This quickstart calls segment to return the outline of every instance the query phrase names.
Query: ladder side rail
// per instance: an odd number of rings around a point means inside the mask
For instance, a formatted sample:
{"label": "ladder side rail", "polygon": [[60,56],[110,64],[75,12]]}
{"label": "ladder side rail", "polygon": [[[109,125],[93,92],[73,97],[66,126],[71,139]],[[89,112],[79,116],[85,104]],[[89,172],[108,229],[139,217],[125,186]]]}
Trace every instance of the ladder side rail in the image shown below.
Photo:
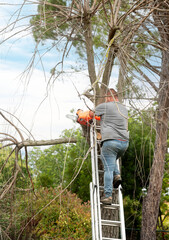
{"label": "ladder side rail", "polygon": [[92,231],[92,239],[95,240],[96,239],[95,234],[95,227],[94,212],[94,207],[93,192],[93,184],[94,183],[90,182],[90,197],[91,211],[91,217]]}
{"label": "ladder side rail", "polygon": [[96,148],[95,150],[95,144],[96,144],[93,131],[93,127],[91,125],[90,132],[90,143],[92,148],[91,152],[92,168],[92,176],[93,190],[91,194],[93,194],[93,210],[94,212],[93,217],[94,215],[92,222],[93,220],[94,227],[93,231],[96,233],[94,233],[95,237],[93,240],[100,240],[99,238],[99,234],[98,217],[98,213],[97,196],[96,174],[95,157],[96,154],[95,153]]}
{"label": "ladder side rail", "polygon": [[122,240],[126,240],[125,224],[124,213],[123,202],[122,191],[121,193],[122,189],[120,185],[119,188],[119,198],[120,210],[120,214],[121,228],[121,236]]}
{"label": "ladder side rail", "polygon": [[98,220],[99,236],[99,240],[102,240],[102,231],[101,216],[100,201],[100,196],[99,181],[98,166],[98,154],[97,141],[97,137],[95,129],[93,129],[95,142],[95,170],[96,182],[97,190],[96,188],[97,194],[97,210],[98,214],[97,212]]}
{"label": "ladder side rail", "polygon": [[[118,189],[118,193],[119,197],[118,195],[120,208],[120,213],[121,229],[121,236],[122,240],[126,240],[125,224],[124,214],[123,199],[122,193],[122,189],[121,184]],[[119,169],[120,171],[119,163],[119,159],[117,159],[118,170]]]}
{"label": "ladder side rail", "polygon": [[95,145],[93,133],[93,129],[91,125],[90,132],[90,144],[92,149],[91,150],[91,157],[92,171],[92,181],[95,186],[96,184],[96,178],[95,171],[96,173],[95,164]]}

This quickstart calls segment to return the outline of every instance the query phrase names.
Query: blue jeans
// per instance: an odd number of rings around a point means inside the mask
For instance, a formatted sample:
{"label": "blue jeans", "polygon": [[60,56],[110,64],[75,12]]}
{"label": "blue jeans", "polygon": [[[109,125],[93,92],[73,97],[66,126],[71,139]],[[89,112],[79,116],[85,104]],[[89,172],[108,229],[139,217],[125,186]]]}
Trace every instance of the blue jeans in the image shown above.
{"label": "blue jeans", "polygon": [[112,196],[113,186],[113,179],[115,175],[120,175],[120,173],[117,164],[117,159],[122,156],[127,149],[129,144],[129,142],[128,141],[112,140],[106,140],[105,142],[104,140],[101,150],[101,159],[103,163],[104,167],[104,193],[106,197]]}

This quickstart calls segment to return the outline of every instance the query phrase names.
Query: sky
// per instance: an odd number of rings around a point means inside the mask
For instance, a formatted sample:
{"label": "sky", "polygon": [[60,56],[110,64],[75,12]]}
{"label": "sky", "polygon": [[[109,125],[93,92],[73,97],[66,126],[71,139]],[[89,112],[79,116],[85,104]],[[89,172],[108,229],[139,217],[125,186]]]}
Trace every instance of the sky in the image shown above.
{"label": "sky", "polygon": [[[58,58],[58,53],[54,50],[44,56],[42,60],[43,66],[37,57],[33,67],[30,69],[31,60],[36,47],[36,43],[33,38],[31,31],[28,27],[29,21],[28,15],[36,14],[37,5],[33,4],[23,6],[21,11],[19,10],[21,6],[17,3],[23,3],[24,1],[10,0],[0,0],[0,17],[1,21],[0,32],[0,74],[1,78],[0,85],[0,91],[1,101],[0,108],[2,112],[8,119],[10,121],[20,129],[25,139],[30,138],[32,134],[36,140],[42,140],[58,138],[64,129],[69,129],[73,127],[77,128],[80,126],[66,117],[66,114],[69,114],[72,109],[76,110],[80,108],[86,110],[87,108],[83,99],[78,96],[78,93],[82,94],[90,85],[87,70],[80,73],[73,73],[72,68],[68,69],[63,76],[48,85],[47,84],[50,77],[50,71],[55,65]],[[0,115],[0,132],[4,132],[10,134],[16,134],[19,141],[19,137],[13,127],[9,127],[9,125]],[[75,64],[73,55],[67,60],[66,64],[70,66]],[[39,53],[42,55],[47,45],[39,47]],[[92,103],[85,99],[90,107],[93,107]],[[23,20],[15,21],[22,18]]]}

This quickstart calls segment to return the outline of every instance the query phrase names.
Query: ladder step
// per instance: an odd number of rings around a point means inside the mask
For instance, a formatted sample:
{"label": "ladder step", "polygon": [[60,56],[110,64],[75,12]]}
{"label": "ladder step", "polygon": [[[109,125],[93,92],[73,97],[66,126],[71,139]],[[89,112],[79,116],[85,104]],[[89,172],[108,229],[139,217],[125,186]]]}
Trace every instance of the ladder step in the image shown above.
{"label": "ladder step", "polygon": [[112,238],[102,237],[102,240],[123,240],[121,239],[117,238],[119,239],[115,238]]}
{"label": "ladder step", "polygon": [[[113,193],[118,193],[119,188],[113,188]],[[104,186],[99,186],[100,191],[101,190],[104,190]],[[122,190],[122,188],[119,189]],[[120,184],[120,186],[121,186],[121,185]]]}
{"label": "ladder step", "polygon": [[100,204],[102,208],[111,209],[116,209],[120,208],[120,205],[119,204],[115,204],[107,205],[100,203]]}
{"label": "ladder step", "polygon": [[121,226],[121,222],[119,221],[107,220],[103,220],[102,218],[101,223],[103,226],[115,226],[120,227]]}
{"label": "ladder step", "polygon": [[104,170],[98,170],[99,173],[104,173]]}

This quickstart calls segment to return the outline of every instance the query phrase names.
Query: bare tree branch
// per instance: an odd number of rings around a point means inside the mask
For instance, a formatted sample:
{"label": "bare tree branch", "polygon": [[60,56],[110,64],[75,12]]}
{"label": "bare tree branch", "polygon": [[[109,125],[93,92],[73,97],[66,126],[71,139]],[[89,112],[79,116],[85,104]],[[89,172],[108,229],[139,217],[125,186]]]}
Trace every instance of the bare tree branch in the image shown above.
{"label": "bare tree branch", "polygon": [[24,147],[37,146],[43,146],[54,145],[61,144],[72,143],[76,143],[77,141],[76,139],[72,138],[65,139],[59,138],[61,139],[45,140],[39,140],[35,141],[29,140],[23,140],[22,142],[18,143],[18,147],[20,148]]}

